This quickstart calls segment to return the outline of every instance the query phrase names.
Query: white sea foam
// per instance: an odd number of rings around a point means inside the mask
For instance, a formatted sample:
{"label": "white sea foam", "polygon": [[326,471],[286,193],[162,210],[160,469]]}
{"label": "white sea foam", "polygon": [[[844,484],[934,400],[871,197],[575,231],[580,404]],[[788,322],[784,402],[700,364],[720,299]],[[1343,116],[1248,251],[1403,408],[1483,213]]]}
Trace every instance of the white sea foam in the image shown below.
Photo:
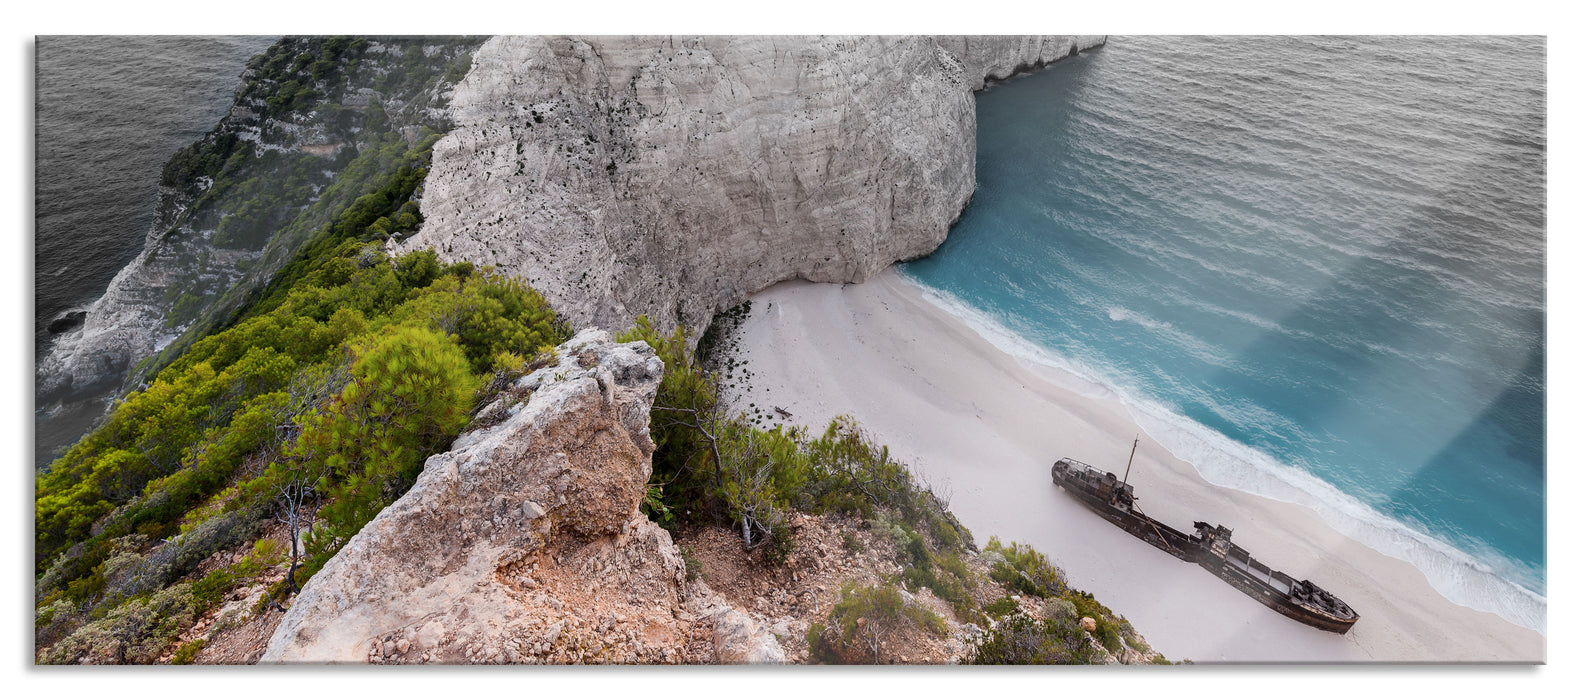
{"label": "white sea foam", "polygon": [[1477,558],[1446,542],[1386,516],[1305,471],[1280,462],[1138,395],[1099,369],[1049,351],[944,290],[934,289],[901,271],[900,278],[920,289],[925,300],[961,320],[996,348],[1019,360],[1052,370],[1043,374],[1062,387],[1092,398],[1116,397],[1126,405],[1136,423],[1174,456],[1192,465],[1204,479],[1216,485],[1310,508],[1338,532],[1381,553],[1405,561],[1422,571],[1436,590],[1457,605],[1495,614],[1514,624],[1547,634],[1547,598],[1503,577],[1482,561],[1505,561],[1497,552],[1480,552]]}
{"label": "white sea foam", "polygon": [[[1280,462],[1160,406],[1117,391],[1139,425],[1174,456],[1192,465],[1206,481],[1221,486],[1307,507],[1343,535],[1384,554],[1406,561],[1422,571],[1436,590],[1456,604],[1497,615],[1515,624],[1546,634],[1547,599],[1497,574],[1493,568],[1453,545],[1386,516],[1305,471]],[[1501,559],[1495,552],[1483,552],[1484,558]]]}
{"label": "white sea foam", "polygon": [[1151,330],[1161,330],[1171,328],[1171,324],[1153,319],[1118,306],[1110,306],[1105,309],[1108,316],[1112,321],[1130,321]]}
{"label": "white sea foam", "polygon": [[1056,370],[1047,377],[1063,388],[1091,398],[1113,397],[1114,393],[1110,387],[1112,383],[1099,380],[1096,371],[1075,360],[1063,358],[1024,338],[989,316],[962,301],[947,291],[936,289],[923,284],[899,268],[894,268],[901,279],[919,289],[926,300],[964,322],[979,335],[1003,352],[1019,360]]}

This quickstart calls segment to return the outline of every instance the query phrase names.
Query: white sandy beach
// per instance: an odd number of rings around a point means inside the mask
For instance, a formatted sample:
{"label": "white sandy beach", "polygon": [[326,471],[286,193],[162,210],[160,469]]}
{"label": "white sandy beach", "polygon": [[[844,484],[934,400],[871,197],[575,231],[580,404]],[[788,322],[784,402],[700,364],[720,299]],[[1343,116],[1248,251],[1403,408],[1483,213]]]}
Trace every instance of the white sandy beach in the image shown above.
{"label": "white sandy beach", "polygon": [[[794,414],[790,422],[821,430],[834,415],[849,414],[943,497],[981,545],[992,535],[1035,546],[1064,569],[1072,586],[1089,591],[1128,620],[1168,659],[1201,662],[1545,662],[1547,641],[1541,634],[1448,601],[1412,566],[1340,535],[1306,508],[1211,485],[1143,433],[1121,402],[1096,386],[1025,363],[999,350],[961,321],[939,309],[892,269],[859,286],[785,282],[758,293],[740,335],[740,355],[752,375],[750,393],[734,397],[735,406],[781,407]],[[1176,560],[1095,516],[1051,483],[1049,469],[1053,460],[1067,456],[1119,473],[1136,434],[1142,437],[1130,477],[1146,513],[1186,531],[1196,519],[1234,527],[1236,541],[1273,568],[1315,581],[1348,602],[1362,617],[1346,636],[1323,632],[1282,617],[1194,565]]]}

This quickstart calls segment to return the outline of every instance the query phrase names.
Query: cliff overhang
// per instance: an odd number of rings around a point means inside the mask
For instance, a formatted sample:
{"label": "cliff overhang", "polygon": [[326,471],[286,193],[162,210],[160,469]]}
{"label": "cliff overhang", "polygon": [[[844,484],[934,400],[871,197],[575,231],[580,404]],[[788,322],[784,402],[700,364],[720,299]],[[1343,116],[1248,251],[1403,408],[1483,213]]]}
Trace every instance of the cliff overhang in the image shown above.
{"label": "cliff overhang", "polygon": [[466,260],[522,276],[578,326],[620,327],[645,314],[660,328],[704,328],[716,313],[779,281],[861,282],[893,262],[925,256],[939,246],[975,191],[975,90],[1104,44],[1104,37],[907,37],[495,37],[481,47],[453,99],[456,127],[437,145],[424,203],[425,226],[400,249],[433,248],[446,260]]}

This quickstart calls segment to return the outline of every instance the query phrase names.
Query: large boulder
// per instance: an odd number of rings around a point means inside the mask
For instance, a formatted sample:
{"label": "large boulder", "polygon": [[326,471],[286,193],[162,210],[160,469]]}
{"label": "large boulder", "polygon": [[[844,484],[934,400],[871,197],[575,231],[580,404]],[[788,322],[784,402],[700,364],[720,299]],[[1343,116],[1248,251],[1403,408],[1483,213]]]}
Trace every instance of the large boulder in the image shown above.
{"label": "large boulder", "polygon": [[410,491],[378,515],[308,582],[272,636],[261,662],[389,663],[657,663],[699,660],[684,655],[694,626],[721,612],[721,601],[700,584],[687,582],[684,563],[669,534],[638,513],[652,466],[648,419],[664,365],[645,343],[615,344],[604,331],[584,331],[556,350],[558,361],[515,382],[498,404],[479,413],[504,420],[462,435],[448,452],[431,457]]}
{"label": "large boulder", "polygon": [[748,615],[733,608],[724,608],[714,615],[713,639],[717,662],[724,664],[782,664],[786,662],[784,652],[773,632]]}

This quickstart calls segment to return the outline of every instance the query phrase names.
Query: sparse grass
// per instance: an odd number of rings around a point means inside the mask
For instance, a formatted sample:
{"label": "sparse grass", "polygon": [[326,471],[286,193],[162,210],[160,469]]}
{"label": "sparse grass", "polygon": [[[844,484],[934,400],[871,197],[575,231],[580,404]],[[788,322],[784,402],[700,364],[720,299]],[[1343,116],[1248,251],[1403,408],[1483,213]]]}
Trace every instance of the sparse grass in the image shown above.
{"label": "sparse grass", "polygon": [[1067,590],[1064,574],[1041,553],[1028,546],[1013,542],[1008,545],[1003,544],[992,535],[984,550],[991,555],[994,562],[989,577],[1009,588],[1022,593],[1039,597],[1058,596]]}
{"label": "sparse grass", "polygon": [[948,631],[944,621],[936,614],[918,605],[906,603],[900,591],[889,585],[861,586],[848,582],[841,588],[841,598],[831,609],[826,623],[816,623],[810,627],[807,636],[811,660],[819,663],[848,664],[878,663],[882,660],[880,642],[886,633],[896,625],[910,625],[936,637],[944,636]]}
{"label": "sparse grass", "polygon": [[967,659],[966,663],[975,665],[1086,664],[1092,660],[1092,650],[1083,631],[1071,621],[1040,621],[1019,613],[1013,613],[1002,619],[998,625]]}
{"label": "sparse grass", "polygon": [[983,607],[983,611],[992,618],[998,619],[1018,609],[1016,602],[1007,596],[999,599]]}

